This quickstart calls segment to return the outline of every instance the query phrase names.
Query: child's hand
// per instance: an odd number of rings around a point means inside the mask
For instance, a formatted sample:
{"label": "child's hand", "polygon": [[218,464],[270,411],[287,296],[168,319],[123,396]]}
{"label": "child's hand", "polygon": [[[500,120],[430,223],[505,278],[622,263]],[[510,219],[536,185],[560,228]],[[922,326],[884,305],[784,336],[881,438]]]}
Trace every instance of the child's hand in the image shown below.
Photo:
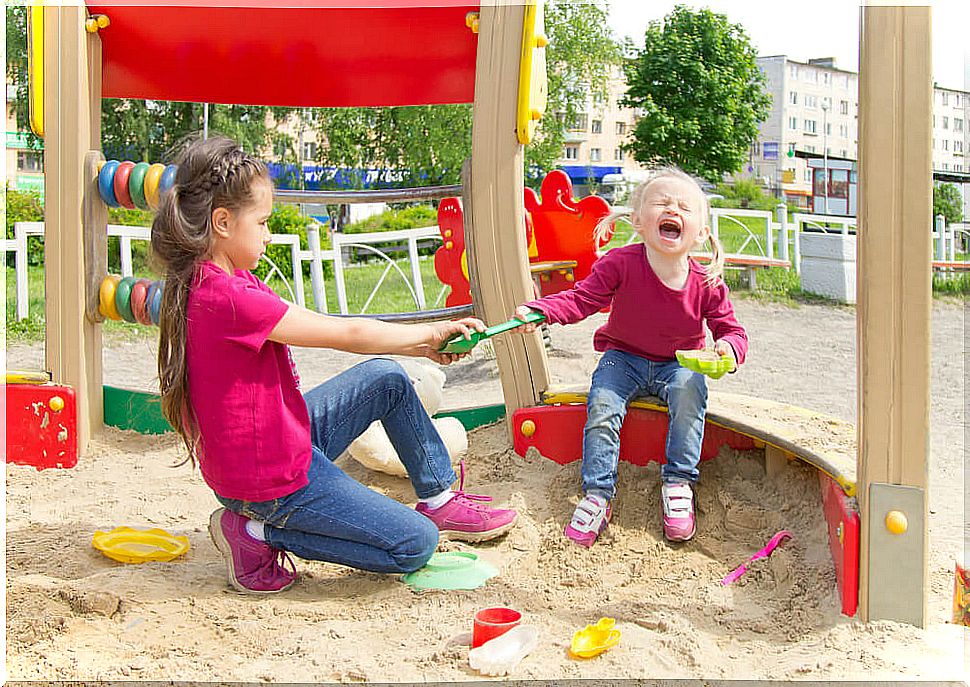
{"label": "child's hand", "polygon": [[[534,310],[524,305],[520,305],[514,312],[513,317],[524,321],[525,317],[534,311]],[[530,333],[536,331],[538,325],[533,322],[525,322],[520,329],[524,333]]]}
{"label": "child's hand", "polygon": [[726,355],[730,357],[734,363],[735,369],[737,366],[737,359],[732,345],[723,339],[720,339],[714,343],[714,351],[719,355],[724,356]]}
{"label": "child's hand", "polygon": [[458,320],[430,323],[431,335],[426,346],[421,349],[420,354],[444,366],[467,356],[470,353],[447,353],[439,350],[447,341],[457,334],[463,335],[466,339],[470,338],[472,330],[480,332],[485,331],[485,325],[479,318],[469,317]]}

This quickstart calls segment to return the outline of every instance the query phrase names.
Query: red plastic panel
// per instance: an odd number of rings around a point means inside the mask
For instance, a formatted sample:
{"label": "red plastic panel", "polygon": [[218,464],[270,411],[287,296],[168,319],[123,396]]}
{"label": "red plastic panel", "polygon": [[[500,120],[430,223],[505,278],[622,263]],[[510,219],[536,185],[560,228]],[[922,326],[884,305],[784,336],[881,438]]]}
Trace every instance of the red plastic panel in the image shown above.
{"label": "red plastic panel", "polygon": [[[597,258],[596,247],[593,231],[597,223],[610,213],[610,206],[602,197],[588,196],[578,201],[572,198],[572,184],[568,175],[561,170],[552,170],[543,180],[541,187],[541,202],[532,189],[525,188],[525,208],[532,216],[538,255],[534,261],[539,262],[565,260],[575,260],[577,264],[574,270],[575,281],[579,281],[589,275],[593,263]],[[556,290],[543,285],[543,295],[573,287],[573,282],[563,281]]]}
{"label": "red plastic panel", "polygon": [[462,265],[465,260],[465,249],[463,215],[460,203],[457,198],[445,198],[440,202],[437,213],[438,226],[443,242],[434,255],[434,265],[437,276],[442,283],[450,287],[450,292],[446,299],[446,306],[450,307],[468,304],[472,302],[469,282]]}
{"label": "red plastic panel", "polygon": [[842,605],[842,613],[850,617],[855,615],[858,606],[859,586],[859,558],[860,516],[852,501],[838,484],[820,471],[819,476],[822,495],[824,517],[827,524],[829,544],[835,568]]}
{"label": "red plastic panel", "polygon": [[209,1],[187,1],[148,6],[125,3],[88,4],[89,12],[108,15],[111,24],[99,32],[103,46],[103,96],[181,101],[287,106],[388,106],[472,102],[478,37],[465,24],[466,13],[478,10],[479,5],[451,0],[437,0],[432,8],[403,0],[361,3],[289,0],[285,3],[253,0],[231,0],[232,7],[221,7]]}
{"label": "red plastic panel", "polygon": [[[543,456],[563,465],[582,458],[583,427],[586,421],[586,406],[582,404],[567,405],[543,406],[519,409],[513,413],[513,448],[517,454],[524,455],[529,447],[535,447]],[[642,466],[650,462],[664,462],[668,420],[666,413],[642,408],[630,408],[620,433],[620,459]],[[739,450],[754,449],[754,440],[707,422],[700,460],[708,460],[715,457],[723,445]],[[531,436],[525,436],[522,430],[524,421],[531,421],[536,429]]]}
{"label": "red plastic panel", "polygon": [[7,384],[4,388],[6,424],[6,462],[22,465],[29,465],[41,469],[54,467],[69,468],[76,465],[78,456],[77,429],[77,410],[74,390],[69,387],[51,384],[36,385],[26,384]]}

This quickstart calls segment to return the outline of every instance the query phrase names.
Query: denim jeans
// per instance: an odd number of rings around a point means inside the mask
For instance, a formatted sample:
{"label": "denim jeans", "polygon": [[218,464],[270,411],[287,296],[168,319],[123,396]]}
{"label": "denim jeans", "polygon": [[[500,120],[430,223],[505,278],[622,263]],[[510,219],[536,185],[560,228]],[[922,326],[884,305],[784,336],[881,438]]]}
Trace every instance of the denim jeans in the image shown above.
{"label": "denim jeans", "polygon": [[699,476],[698,467],[703,436],[707,399],[707,388],[704,376],[682,367],[677,361],[655,362],[619,350],[609,350],[602,357],[593,375],[587,402],[587,420],[584,430],[583,455],[581,472],[583,493],[597,492],[609,499],[615,497],[620,432],[629,402],[637,396],[655,395],[667,404],[669,419],[665,461],[660,470],[664,482],[696,482]]}
{"label": "denim jeans", "polygon": [[426,563],[438,544],[438,529],[430,519],[408,507],[357,482],[332,462],[374,421],[380,420],[391,442],[406,468],[418,498],[426,498],[442,492],[456,480],[449,455],[402,366],[389,359],[372,359],[354,366],[305,394],[310,420],[313,459],[308,471],[309,484],[293,493],[270,501],[248,502],[216,496],[228,509],[264,523],[267,543],[305,559],[326,561],[375,572],[397,573],[414,571]]}

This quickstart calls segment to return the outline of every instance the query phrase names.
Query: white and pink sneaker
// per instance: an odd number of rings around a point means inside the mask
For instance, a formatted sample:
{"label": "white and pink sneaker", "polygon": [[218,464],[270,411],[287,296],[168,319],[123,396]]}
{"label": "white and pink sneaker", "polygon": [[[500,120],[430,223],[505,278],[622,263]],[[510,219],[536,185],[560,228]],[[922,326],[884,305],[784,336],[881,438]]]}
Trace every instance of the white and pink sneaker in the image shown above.
{"label": "white and pink sneaker", "polygon": [[664,482],[662,486],[662,514],[664,535],[669,542],[684,542],[689,540],[694,536],[696,529],[696,524],[693,505],[693,490],[690,484],[683,482]]}

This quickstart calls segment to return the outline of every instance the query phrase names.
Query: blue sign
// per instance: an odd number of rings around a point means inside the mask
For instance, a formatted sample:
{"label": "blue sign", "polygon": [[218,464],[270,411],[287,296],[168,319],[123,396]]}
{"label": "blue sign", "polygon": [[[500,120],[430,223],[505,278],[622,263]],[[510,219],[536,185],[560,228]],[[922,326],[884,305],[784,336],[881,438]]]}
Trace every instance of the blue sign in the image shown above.
{"label": "blue sign", "polygon": [[762,146],[762,154],[764,160],[779,160],[779,146],[778,142],[765,141]]}

